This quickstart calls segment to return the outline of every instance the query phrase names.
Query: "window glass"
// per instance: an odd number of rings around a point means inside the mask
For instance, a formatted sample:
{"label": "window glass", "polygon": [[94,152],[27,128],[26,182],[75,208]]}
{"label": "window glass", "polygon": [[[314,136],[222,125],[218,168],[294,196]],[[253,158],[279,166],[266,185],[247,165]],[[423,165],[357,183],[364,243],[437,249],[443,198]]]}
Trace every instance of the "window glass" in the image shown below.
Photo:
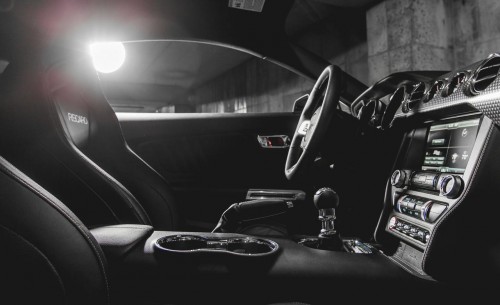
{"label": "window glass", "polygon": [[238,50],[204,43],[171,41],[150,41],[148,42],[133,42],[123,43],[125,50],[125,58],[121,67],[110,73],[99,73],[104,91],[110,103],[116,112],[154,112],[177,113],[245,113],[268,112],[291,112],[295,100],[310,91],[315,83],[311,80],[288,70],[278,65]]}

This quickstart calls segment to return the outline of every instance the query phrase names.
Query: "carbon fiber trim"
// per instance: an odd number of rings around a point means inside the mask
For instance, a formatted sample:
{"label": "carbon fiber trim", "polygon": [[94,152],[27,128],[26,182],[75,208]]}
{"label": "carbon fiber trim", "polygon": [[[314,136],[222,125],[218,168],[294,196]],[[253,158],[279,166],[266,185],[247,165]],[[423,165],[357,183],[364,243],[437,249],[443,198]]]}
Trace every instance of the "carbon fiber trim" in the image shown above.
{"label": "carbon fiber trim", "polygon": [[[470,79],[470,75],[466,82],[458,86],[455,92],[446,97],[441,97],[441,91],[437,93],[435,97],[426,103],[420,102],[415,104],[412,109],[407,112],[409,113],[403,113],[401,106],[396,113],[395,118],[396,119],[412,116],[419,113],[426,113],[450,107],[466,104],[470,105],[491,119],[496,125],[500,125],[500,77],[494,80],[486,89],[475,96],[468,96],[464,93],[464,89],[469,85]],[[448,81],[458,72],[466,71],[468,74],[472,74],[481,63],[482,61],[461,70],[457,70],[446,74],[439,78]]]}

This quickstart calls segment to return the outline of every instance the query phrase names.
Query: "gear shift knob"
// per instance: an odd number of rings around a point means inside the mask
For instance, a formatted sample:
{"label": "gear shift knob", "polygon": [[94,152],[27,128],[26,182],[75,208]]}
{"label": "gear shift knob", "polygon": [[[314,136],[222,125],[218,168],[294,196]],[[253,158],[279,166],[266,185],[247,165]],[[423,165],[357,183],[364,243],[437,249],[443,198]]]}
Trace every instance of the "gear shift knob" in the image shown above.
{"label": "gear shift knob", "polygon": [[341,242],[336,230],[335,229],[335,224],[334,224],[336,217],[335,209],[339,206],[339,198],[336,192],[329,188],[325,187],[320,189],[315,193],[314,198],[314,202],[315,206],[318,210],[319,214],[318,219],[321,223],[321,230],[319,236],[321,243],[328,244],[328,248],[337,249],[341,247]]}
{"label": "gear shift knob", "polygon": [[334,209],[338,208],[339,204],[339,197],[336,192],[331,189],[332,188],[325,187],[320,189],[315,193],[314,198],[314,203],[315,207],[319,210],[328,209]]}

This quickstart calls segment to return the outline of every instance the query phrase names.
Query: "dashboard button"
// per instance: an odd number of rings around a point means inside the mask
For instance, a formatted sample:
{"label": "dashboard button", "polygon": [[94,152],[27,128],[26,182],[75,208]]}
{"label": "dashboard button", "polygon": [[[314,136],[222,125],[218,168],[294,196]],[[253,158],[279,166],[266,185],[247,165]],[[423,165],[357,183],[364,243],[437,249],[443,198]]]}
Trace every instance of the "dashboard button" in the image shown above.
{"label": "dashboard button", "polygon": [[418,238],[420,241],[424,241],[425,239],[425,232],[421,230],[419,230],[417,234],[418,234]]}
{"label": "dashboard button", "polygon": [[447,208],[447,206],[443,204],[434,202],[431,207],[430,206],[429,212],[427,217],[429,222],[435,222],[442,214]]}
{"label": "dashboard button", "polygon": [[391,229],[397,226],[398,222],[396,217],[393,217],[390,219],[389,226]]}
{"label": "dashboard button", "polygon": [[406,174],[404,170],[400,170],[398,169],[393,172],[393,173],[390,180],[392,185],[399,188],[404,187],[406,182]]}
{"label": "dashboard button", "polygon": [[461,177],[454,175],[448,175],[444,177],[443,177],[441,181],[440,188],[440,194],[449,198],[453,199],[458,197],[462,191],[463,189],[463,181]]}

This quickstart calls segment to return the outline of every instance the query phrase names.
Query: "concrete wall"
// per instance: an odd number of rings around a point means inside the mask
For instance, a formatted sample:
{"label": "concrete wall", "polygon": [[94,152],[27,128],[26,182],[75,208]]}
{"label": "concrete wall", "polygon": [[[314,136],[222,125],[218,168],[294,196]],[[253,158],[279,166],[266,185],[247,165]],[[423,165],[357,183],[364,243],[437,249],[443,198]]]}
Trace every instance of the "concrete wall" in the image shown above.
{"label": "concrete wall", "polygon": [[454,63],[454,67],[461,67],[482,59],[494,52],[500,52],[500,1],[496,0],[457,0],[451,2],[451,6],[453,25]]}
{"label": "concrete wall", "polygon": [[367,11],[367,30],[369,77],[370,84],[390,73],[408,70],[449,70],[453,65],[453,58],[451,50],[451,42],[449,32],[450,22],[448,6],[444,0],[386,0]]}
{"label": "concrete wall", "polygon": [[361,35],[357,30],[344,28],[353,38],[354,43],[346,44],[339,40],[338,28],[343,26],[327,20],[323,22],[326,29],[320,30],[315,28],[313,32],[307,32],[298,38],[299,43],[319,55],[342,68],[369,86],[390,73],[411,70],[449,70],[463,67],[482,59],[495,52],[500,52],[500,1],[496,0],[386,0],[366,10],[366,36]]}
{"label": "concrete wall", "polygon": [[500,52],[500,1],[487,0],[387,0],[371,8],[366,12],[367,28],[368,60],[369,80],[370,84],[390,73],[408,70],[450,70],[462,67],[484,58],[494,52]]}

